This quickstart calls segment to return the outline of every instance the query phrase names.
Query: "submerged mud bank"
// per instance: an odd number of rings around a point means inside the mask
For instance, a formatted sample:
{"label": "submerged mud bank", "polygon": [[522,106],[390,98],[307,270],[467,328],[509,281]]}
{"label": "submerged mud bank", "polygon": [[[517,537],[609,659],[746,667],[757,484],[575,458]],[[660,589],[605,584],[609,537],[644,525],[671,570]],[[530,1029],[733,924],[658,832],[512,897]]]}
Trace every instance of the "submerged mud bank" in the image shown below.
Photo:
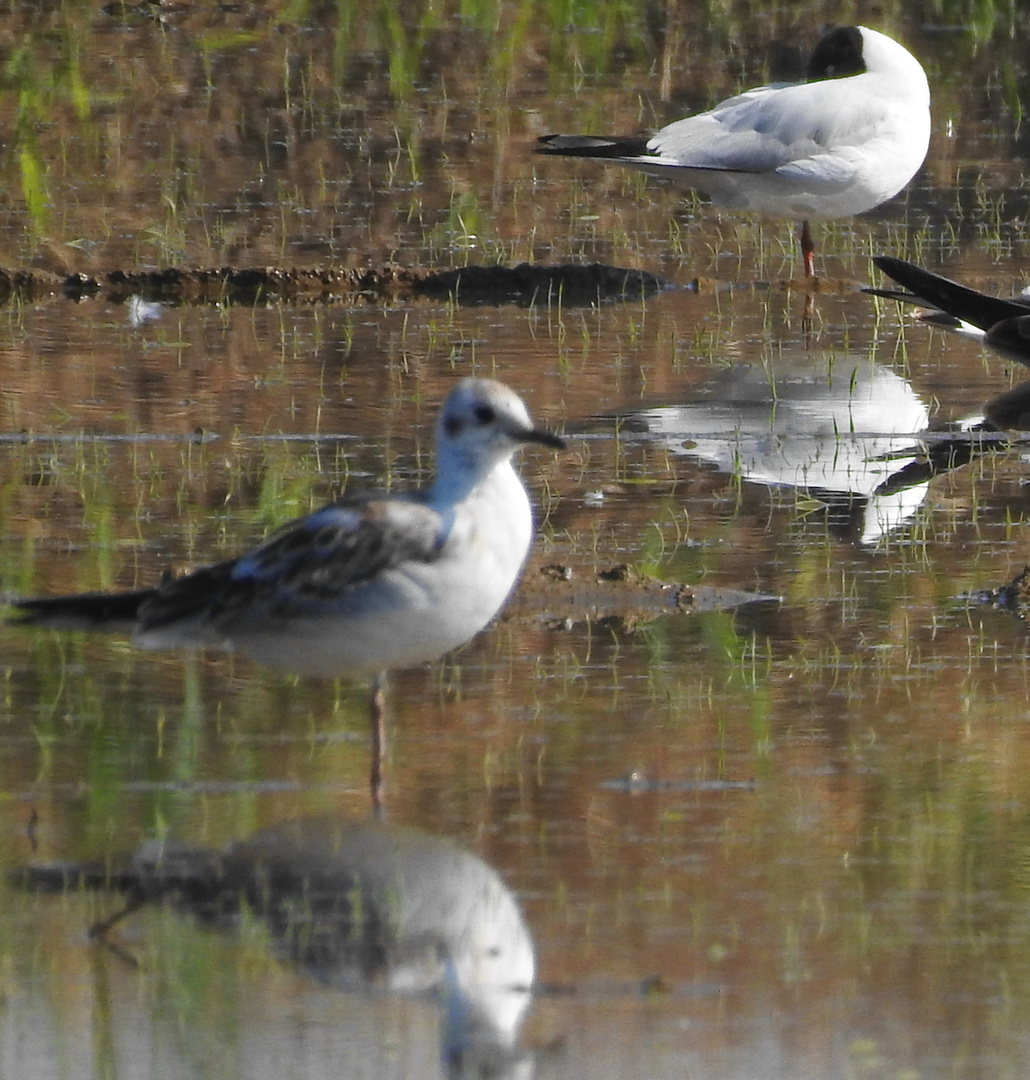
{"label": "submerged mud bank", "polygon": [[639,301],[676,289],[697,293],[770,292],[847,293],[861,289],[861,282],[825,278],[737,283],[694,277],[679,283],[643,270],[597,263],[547,265],[523,263],[514,266],[482,265],[436,269],[386,263],[378,266],[301,268],[269,267],[166,268],[157,270],[117,270],[94,273],[62,273],[32,268],[18,269],[0,268],[0,306],[20,301],[104,299],[112,303],[126,303],[134,299],[171,306],[206,304],[353,304],[428,299],[471,305],[558,305],[569,307]]}
{"label": "submerged mud bank", "polygon": [[[583,305],[645,298],[680,286],[646,271],[595,264],[532,265],[526,263],[515,266],[471,266],[441,270],[386,264],[361,268],[334,267],[318,268],[167,268],[159,270],[118,270],[97,274],[76,273],[67,275],[31,269],[13,270],[0,268],[0,303],[58,297],[79,301],[100,297],[121,304],[133,297],[164,304],[228,303],[251,304],[268,302],[323,303],[429,298],[481,304],[546,304]],[[697,281],[685,287],[698,289]]]}
{"label": "submerged mud bank", "polygon": [[775,595],[709,586],[690,585],[662,580],[643,573],[626,564],[603,567],[577,566],[561,563],[543,564],[538,558],[532,560],[518,589],[502,615],[502,619],[531,623],[550,629],[561,629],[588,622],[617,623],[629,628],[649,622],[664,615],[735,609],[751,603],[779,603],[781,598]]}

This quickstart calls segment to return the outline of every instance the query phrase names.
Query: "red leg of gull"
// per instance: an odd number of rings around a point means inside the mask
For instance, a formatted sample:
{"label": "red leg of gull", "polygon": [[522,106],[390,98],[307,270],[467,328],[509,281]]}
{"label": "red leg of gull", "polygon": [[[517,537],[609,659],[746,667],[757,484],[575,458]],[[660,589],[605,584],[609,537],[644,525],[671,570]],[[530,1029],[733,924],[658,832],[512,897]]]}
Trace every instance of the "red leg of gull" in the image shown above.
{"label": "red leg of gull", "polygon": [[814,277],[814,245],[808,220],[804,220],[802,226],[800,240],[805,277]]}
{"label": "red leg of gull", "polygon": [[370,707],[371,737],[370,790],[373,814],[378,817],[382,815],[383,771],[383,761],[385,750],[385,692],[386,676],[385,672],[376,676],[373,684]]}

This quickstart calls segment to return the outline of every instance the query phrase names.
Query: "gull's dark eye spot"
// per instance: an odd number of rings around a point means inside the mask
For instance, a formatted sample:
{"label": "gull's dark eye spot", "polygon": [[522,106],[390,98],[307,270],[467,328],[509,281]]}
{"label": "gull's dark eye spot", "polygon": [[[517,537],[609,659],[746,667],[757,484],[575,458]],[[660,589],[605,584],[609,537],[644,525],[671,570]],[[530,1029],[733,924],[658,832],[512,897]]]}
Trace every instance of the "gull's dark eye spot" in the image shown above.
{"label": "gull's dark eye spot", "polygon": [[493,422],[496,418],[496,413],[494,409],[487,405],[479,405],[474,410],[474,416],[479,423],[484,425]]}
{"label": "gull's dark eye spot", "polygon": [[457,435],[462,429],[463,425],[461,420],[453,415],[445,417],[443,426],[446,435],[452,437]]}

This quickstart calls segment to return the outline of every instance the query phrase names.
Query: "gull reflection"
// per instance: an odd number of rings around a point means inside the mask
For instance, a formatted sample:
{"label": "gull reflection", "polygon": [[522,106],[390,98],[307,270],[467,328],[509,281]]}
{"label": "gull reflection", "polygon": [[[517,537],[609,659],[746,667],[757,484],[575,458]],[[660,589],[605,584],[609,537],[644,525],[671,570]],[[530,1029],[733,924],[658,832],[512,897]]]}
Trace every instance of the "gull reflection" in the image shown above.
{"label": "gull reflection", "polygon": [[517,1035],[530,1002],[534,971],[534,947],[517,902],[499,874],[484,861],[443,838],[375,821],[357,823],[331,818],[309,818],[281,824],[218,852],[167,842],[147,842],[118,869],[92,864],[51,864],[27,868],[18,875],[20,884],[43,890],[90,888],[116,890],[128,898],[123,910],[91,928],[91,937],[103,937],[122,919],[146,903],[167,899],[206,923],[226,930],[237,925],[244,910],[265,920],[280,956],[323,984],[343,989],[435,995],[440,1002],[442,1057],[448,1076],[520,1076],[530,1065],[517,1048]]}
{"label": "gull reflection", "polygon": [[867,358],[837,357],[827,366],[815,366],[810,357],[768,369],[760,366],[735,366],[720,373],[702,388],[704,398],[696,403],[649,409],[632,415],[628,422],[658,436],[673,453],[691,456],[755,483],[797,488],[843,511],[863,544],[871,544],[907,521],[925,498],[929,480],[925,475],[899,486],[894,478],[919,460],[921,449],[912,437],[927,429],[929,410],[905,378]]}

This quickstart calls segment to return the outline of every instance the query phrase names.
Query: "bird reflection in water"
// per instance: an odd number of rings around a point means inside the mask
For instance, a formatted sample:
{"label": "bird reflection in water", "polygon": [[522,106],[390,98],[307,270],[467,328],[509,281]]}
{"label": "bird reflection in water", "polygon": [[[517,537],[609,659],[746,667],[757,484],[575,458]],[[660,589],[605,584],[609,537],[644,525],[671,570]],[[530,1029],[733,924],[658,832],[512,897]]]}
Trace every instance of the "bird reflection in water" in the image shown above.
{"label": "bird reflection in water", "polygon": [[737,365],[718,374],[701,388],[702,399],[692,403],[648,409],[627,417],[628,429],[645,431],[660,439],[673,452],[715,464],[721,470],[767,486],[800,488],[834,509],[836,518],[864,544],[872,544],[910,518],[926,496],[926,479],[895,491],[888,489],[892,476],[918,457],[913,436],[927,428],[930,411],[905,378],[865,358],[838,358],[821,369],[807,355],[798,361],[778,363],[773,373],[761,366]]}
{"label": "bird reflection in water", "polygon": [[170,842],[149,842],[114,870],[107,864],[47,864],[25,868],[17,874],[17,884],[38,890],[99,889],[121,892],[128,902],[116,914],[94,925],[90,936],[103,940],[121,920],[147,903],[167,901],[218,929],[233,929],[247,910],[266,922],[278,956],[320,983],[334,988],[436,996],[441,1006],[441,1055],[449,1076],[521,1076],[527,1059],[518,1047],[518,1033],[530,1003],[535,967],[532,939],[515,898],[498,873],[483,860],[446,839],[417,830],[373,821],[359,823],[312,817],[277,825],[217,852]]}
{"label": "bird reflection in water", "polygon": [[760,366],[738,365],[717,374],[699,389],[699,401],[638,411],[627,417],[623,433],[642,432],[666,445],[672,453],[695,458],[754,483],[803,491],[827,506],[829,519],[842,533],[870,546],[906,524],[925,501],[931,478],[964,465],[987,452],[1012,445],[1011,430],[1030,426],[1030,381],[986,403],[983,413],[931,431],[929,408],[905,377],[864,357],[835,356],[825,368],[814,367],[808,355],[803,361],[778,363],[774,373]]}

